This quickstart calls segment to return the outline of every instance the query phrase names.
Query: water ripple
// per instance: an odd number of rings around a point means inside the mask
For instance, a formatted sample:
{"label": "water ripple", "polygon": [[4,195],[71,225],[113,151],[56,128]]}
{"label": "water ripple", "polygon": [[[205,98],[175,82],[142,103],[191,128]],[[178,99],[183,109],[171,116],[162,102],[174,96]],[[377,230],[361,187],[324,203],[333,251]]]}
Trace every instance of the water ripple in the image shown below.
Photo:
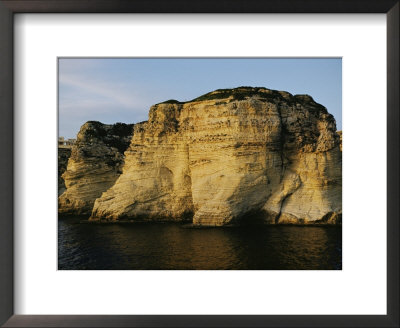
{"label": "water ripple", "polygon": [[234,270],[340,270],[342,266],[342,236],[340,227],[282,226],[248,226],[232,228],[188,229],[179,224],[80,224],[78,219],[59,219],[58,228],[58,265],[61,270],[166,270],[173,269]]}

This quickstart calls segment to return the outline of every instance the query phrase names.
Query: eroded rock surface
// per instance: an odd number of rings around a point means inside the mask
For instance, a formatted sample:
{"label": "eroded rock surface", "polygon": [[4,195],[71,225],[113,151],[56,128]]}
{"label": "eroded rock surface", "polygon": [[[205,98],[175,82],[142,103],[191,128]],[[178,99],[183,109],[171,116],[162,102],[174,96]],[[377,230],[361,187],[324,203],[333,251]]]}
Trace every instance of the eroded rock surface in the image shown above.
{"label": "eroded rock surface", "polygon": [[119,123],[112,125],[108,125],[93,121],[89,121],[82,126],[78,134],[76,142],[72,149],[66,171],[62,174],[67,189],[59,198],[59,214],[64,215],[90,215],[95,201],[104,192],[113,185],[122,171],[122,167],[124,163],[124,152],[128,147],[132,137],[133,129],[133,125]]}
{"label": "eroded rock surface", "polygon": [[[121,175],[113,174],[115,183],[109,179],[100,187],[104,193],[83,192],[91,198],[85,205],[86,212],[96,197],[90,220],[190,220],[199,225],[226,225],[255,216],[267,223],[341,223],[341,156],[340,141],[333,116],[322,106],[306,95],[293,96],[289,93],[261,88],[242,87],[234,89],[217,90],[186,103],[171,100],[151,107],[148,121],[135,125],[134,132],[129,148],[125,152],[125,162]],[[94,181],[98,173],[79,170],[84,178],[88,173]],[[72,171],[75,165],[73,160],[68,166],[68,171]],[[73,185],[68,185],[66,178],[67,194]],[[118,170],[123,166],[119,163]],[[90,165],[95,165],[96,159]]]}
{"label": "eroded rock surface", "polygon": [[71,154],[71,149],[65,148],[60,148],[59,146],[58,151],[58,195],[61,195],[66,189],[65,185],[64,180],[62,177],[63,174],[66,170],[69,158]]}

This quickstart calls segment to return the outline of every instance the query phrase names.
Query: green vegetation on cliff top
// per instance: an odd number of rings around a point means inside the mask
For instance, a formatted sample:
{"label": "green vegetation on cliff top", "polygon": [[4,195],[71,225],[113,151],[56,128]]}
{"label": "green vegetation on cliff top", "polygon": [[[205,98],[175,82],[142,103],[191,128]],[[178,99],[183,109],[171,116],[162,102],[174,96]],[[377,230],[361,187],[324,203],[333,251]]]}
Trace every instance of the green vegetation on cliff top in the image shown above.
{"label": "green vegetation on cliff top", "polygon": [[289,103],[294,103],[298,101],[312,102],[315,103],[312,97],[308,95],[293,95],[287,92],[268,89],[264,87],[258,87],[242,86],[237,88],[227,89],[218,89],[214,91],[210,92],[186,102],[181,102],[177,100],[173,99],[167,100],[158,104],[183,104],[193,102],[211,100],[231,98],[231,101],[238,100],[243,100],[249,97],[256,96],[256,95],[263,99],[271,101],[277,100],[281,100],[285,101]]}

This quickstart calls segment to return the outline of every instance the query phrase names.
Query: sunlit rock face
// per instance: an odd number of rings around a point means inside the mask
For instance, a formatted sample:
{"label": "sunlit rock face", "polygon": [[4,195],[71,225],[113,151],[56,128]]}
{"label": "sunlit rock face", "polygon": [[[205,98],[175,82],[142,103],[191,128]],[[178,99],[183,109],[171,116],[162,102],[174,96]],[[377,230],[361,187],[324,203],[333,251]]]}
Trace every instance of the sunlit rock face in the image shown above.
{"label": "sunlit rock face", "polygon": [[129,145],[132,137],[133,129],[133,125],[119,123],[112,125],[108,125],[93,121],[84,124],[79,131],[75,145],[73,146],[66,170],[61,177],[65,180],[66,191],[59,196],[59,214],[64,215],[85,215],[89,216],[91,214],[94,202],[104,192],[114,184],[121,172],[124,161],[124,152]]}
{"label": "sunlit rock face", "polygon": [[180,103],[172,100],[151,107],[148,121],[135,125],[134,132],[129,148],[125,152],[125,161],[121,174],[107,191],[96,197],[90,220],[190,220],[196,225],[219,226],[254,219],[270,224],[281,223],[341,223],[341,157],[340,140],[334,119],[323,106],[316,103],[310,96],[304,95],[293,96],[289,93],[260,88],[243,87],[225,90],[217,90],[186,103]]}
{"label": "sunlit rock face", "polygon": [[150,117],[147,122],[135,124],[134,133],[130,146],[125,153],[125,162],[122,175],[118,179],[113,187],[103,194],[101,198],[97,199],[93,210],[92,219],[100,219],[113,220],[129,218],[144,220],[181,220],[185,218],[190,218],[193,212],[193,203],[191,193],[191,179],[189,165],[189,145],[183,138],[182,133],[178,131],[178,123],[175,118],[179,115],[180,105],[167,105],[153,106],[150,111]]}
{"label": "sunlit rock face", "polygon": [[61,195],[66,189],[64,180],[62,177],[63,174],[66,170],[69,158],[71,154],[71,149],[65,148],[58,148],[58,195]]}

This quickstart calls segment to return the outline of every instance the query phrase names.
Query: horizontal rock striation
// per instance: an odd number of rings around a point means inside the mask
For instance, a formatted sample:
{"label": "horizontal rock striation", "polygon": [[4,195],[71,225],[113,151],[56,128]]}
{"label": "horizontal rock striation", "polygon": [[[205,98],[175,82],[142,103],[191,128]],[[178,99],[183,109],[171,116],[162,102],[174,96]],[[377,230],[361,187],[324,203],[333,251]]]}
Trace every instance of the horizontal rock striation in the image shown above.
{"label": "horizontal rock striation", "polygon": [[69,158],[71,154],[71,149],[67,148],[60,148],[59,146],[58,151],[58,195],[61,195],[66,189],[64,180],[62,177],[63,174],[66,170]]}
{"label": "horizontal rock striation", "polygon": [[219,226],[256,218],[266,223],[295,223],[306,224],[315,223],[336,224],[341,222],[341,144],[333,116],[322,106],[306,95],[293,96],[289,93],[262,88],[241,87],[241,88],[217,90],[185,103],[172,100],[151,107],[148,121],[135,125],[133,137],[125,153],[125,160],[121,175],[115,174],[116,183],[109,181],[109,189],[103,193],[92,194],[85,208],[86,213],[96,197],[90,220],[192,220],[195,225]]}
{"label": "horizontal rock striation", "polygon": [[133,124],[125,124],[119,123],[112,125],[108,125],[93,121],[89,121],[82,126],[78,134],[76,143],[72,148],[71,155],[68,161],[67,169],[62,176],[65,182],[66,191],[59,196],[59,214],[64,215],[90,215],[95,201],[104,192],[113,186],[118,177],[121,173],[124,162],[124,153],[131,141],[133,130]]}

